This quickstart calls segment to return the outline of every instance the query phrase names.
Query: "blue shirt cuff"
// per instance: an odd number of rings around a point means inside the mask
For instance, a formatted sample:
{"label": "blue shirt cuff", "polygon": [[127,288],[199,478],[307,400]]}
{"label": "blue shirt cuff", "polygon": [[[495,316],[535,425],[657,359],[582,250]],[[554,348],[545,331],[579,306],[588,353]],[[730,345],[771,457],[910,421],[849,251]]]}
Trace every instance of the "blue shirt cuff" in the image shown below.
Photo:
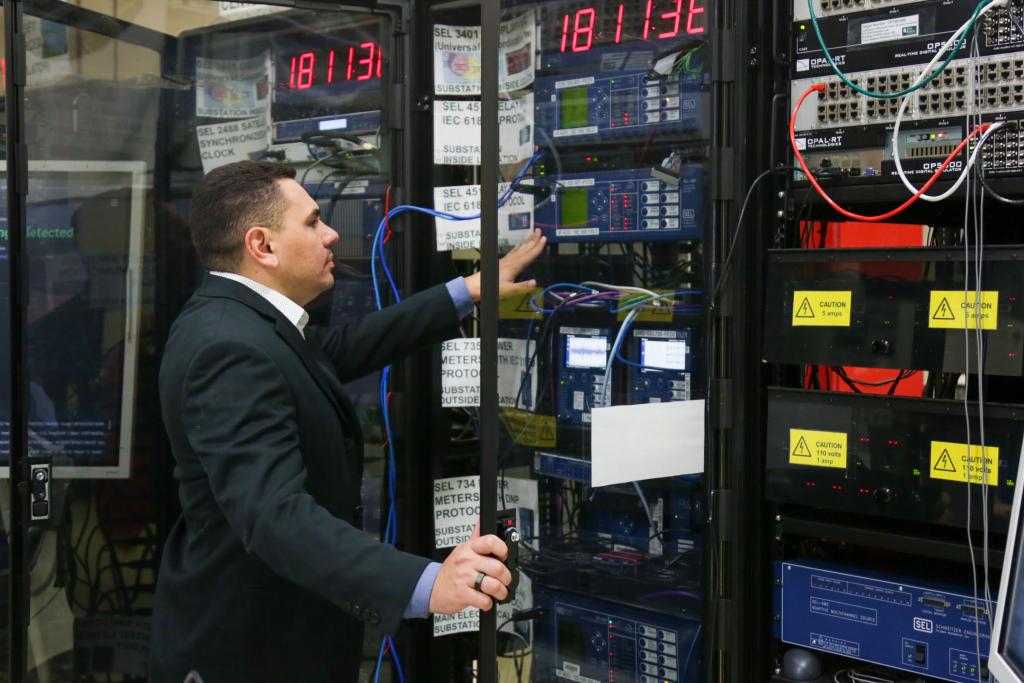
{"label": "blue shirt cuff", "polygon": [[429,605],[435,580],[441,567],[441,563],[431,562],[424,570],[416,585],[412,596],[402,618],[425,618],[429,616]]}
{"label": "blue shirt cuff", "polygon": [[460,276],[447,282],[446,287],[456,308],[457,314],[460,320],[464,319],[472,313],[474,308],[474,303],[464,279]]}

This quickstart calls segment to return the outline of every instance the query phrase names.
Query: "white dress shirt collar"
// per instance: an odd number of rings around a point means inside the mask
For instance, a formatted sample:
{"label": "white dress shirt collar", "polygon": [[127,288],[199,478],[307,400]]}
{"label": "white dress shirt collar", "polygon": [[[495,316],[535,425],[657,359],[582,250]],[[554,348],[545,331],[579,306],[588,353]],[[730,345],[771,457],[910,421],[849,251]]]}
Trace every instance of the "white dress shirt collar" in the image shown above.
{"label": "white dress shirt collar", "polygon": [[304,328],[308,323],[309,317],[305,309],[284,295],[269,287],[237,273],[210,271],[212,275],[235,281],[246,286],[264,298],[279,311],[296,327],[300,335],[304,337]]}

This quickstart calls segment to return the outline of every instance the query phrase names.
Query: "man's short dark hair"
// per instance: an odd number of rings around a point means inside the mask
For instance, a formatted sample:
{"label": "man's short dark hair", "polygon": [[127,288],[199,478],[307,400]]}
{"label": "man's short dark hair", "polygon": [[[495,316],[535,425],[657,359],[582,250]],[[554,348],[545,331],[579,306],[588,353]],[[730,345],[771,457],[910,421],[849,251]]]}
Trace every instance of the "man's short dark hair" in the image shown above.
{"label": "man's short dark hair", "polygon": [[295,169],[275,162],[245,160],[219,167],[206,175],[193,192],[191,204],[191,235],[201,263],[207,270],[234,271],[241,262],[244,234],[253,226],[279,227],[281,215],[285,207],[285,202],[276,184],[279,179],[296,177]]}

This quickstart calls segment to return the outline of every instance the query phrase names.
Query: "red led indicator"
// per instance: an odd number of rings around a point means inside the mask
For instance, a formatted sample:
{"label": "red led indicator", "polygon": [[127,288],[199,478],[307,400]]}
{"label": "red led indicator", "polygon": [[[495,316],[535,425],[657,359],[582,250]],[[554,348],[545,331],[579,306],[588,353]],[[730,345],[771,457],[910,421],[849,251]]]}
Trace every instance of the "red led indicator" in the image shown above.
{"label": "red led indicator", "polygon": [[[363,81],[371,79],[373,75],[375,63],[375,53],[376,45],[372,42],[361,43],[360,48],[367,50],[368,55],[361,58],[357,63],[360,66],[366,66],[366,71],[356,76],[356,80]],[[353,53],[350,50],[350,55]]]}
{"label": "red led indicator", "polygon": [[700,3],[704,0],[689,0],[689,6],[686,31],[688,35],[698,35],[704,33],[704,28],[703,24],[697,26],[694,18],[705,13],[705,9]]}
{"label": "red led indicator", "polygon": [[[614,11],[614,16],[598,15],[599,9],[594,6],[589,6],[563,14],[559,47],[561,52],[586,52],[596,44],[621,44],[624,39],[661,40],[674,38],[684,32],[689,35],[699,35],[704,33],[705,0],[645,0],[644,5],[621,3],[615,5],[613,11],[609,6],[608,13]],[[624,35],[624,27],[638,21],[641,11],[644,18],[641,36]],[[601,33],[599,26],[610,26],[614,17],[615,32]]]}
{"label": "red led indicator", "polygon": [[[369,41],[356,46],[351,46],[338,57],[337,51],[333,49],[320,52],[310,51],[289,57],[287,62],[289,69],[288,90],[303,90],[322,85],[332,85],[337,82],[366,81],[383,77],[383,50],[377,43]],[[345,60],[347,56],[347,63],[338,64],[339,70],[344,64],[344,73],[335,70],[337,59]]]}
{"label": "red led indicator", "polygon": [[313,82],[313,74],[315,63],[315,56],[313,52],[308,52],[303,54],[299,57],[298,64],[297,76],[295,81],[297,89],[307,89],[311,87]]}
{"label": "red led indicator", "polygon": [[[578,11],[575,18],[572,46],[572,52],[584,52],[591,49],[593,42],[593,30],[596,18],[596,10],[592,8],[585,8]],[[580,42],[581,35],[585,37],[586,42],[582,46]]]}

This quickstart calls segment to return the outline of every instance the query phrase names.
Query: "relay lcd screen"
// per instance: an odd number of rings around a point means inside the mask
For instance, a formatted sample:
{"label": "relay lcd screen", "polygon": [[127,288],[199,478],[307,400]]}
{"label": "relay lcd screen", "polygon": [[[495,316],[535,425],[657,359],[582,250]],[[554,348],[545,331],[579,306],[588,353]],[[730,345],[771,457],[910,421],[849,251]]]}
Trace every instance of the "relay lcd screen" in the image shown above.
{"label": "relay lcd screen", "polygon": [[607,340],[603,337],[595,337],[566,335],[566,346],[565,365],[570,368],[604,368],[607,362]]}
{"label": "relay lcd screen", "polygon": [[641,363],[646,371],[669,370],[683,371],[687,370],[687,356],[688,350],[686,340],[654,340],[646,338],[641,340]]}
{"label": "relay lcd screen", "polygon": [[563,619],[557,619],[557,645],[559,661],[564,661],[575,664],[583,662],[586,655],[585,634],[580,624]]}
{"label": "relay lcd screen", "polygon": [[564,191],[560,195],[559,199],[560,205],[560,228],[576,228],[585,227],[589,221],[589,191],[585,189],[573,189]]}
{"label": "relay lcd screen", "polygon": [[589,125],[589,93],[586,87],[564,89],[560,96],[560,127],[567,129],[584,127]]}

